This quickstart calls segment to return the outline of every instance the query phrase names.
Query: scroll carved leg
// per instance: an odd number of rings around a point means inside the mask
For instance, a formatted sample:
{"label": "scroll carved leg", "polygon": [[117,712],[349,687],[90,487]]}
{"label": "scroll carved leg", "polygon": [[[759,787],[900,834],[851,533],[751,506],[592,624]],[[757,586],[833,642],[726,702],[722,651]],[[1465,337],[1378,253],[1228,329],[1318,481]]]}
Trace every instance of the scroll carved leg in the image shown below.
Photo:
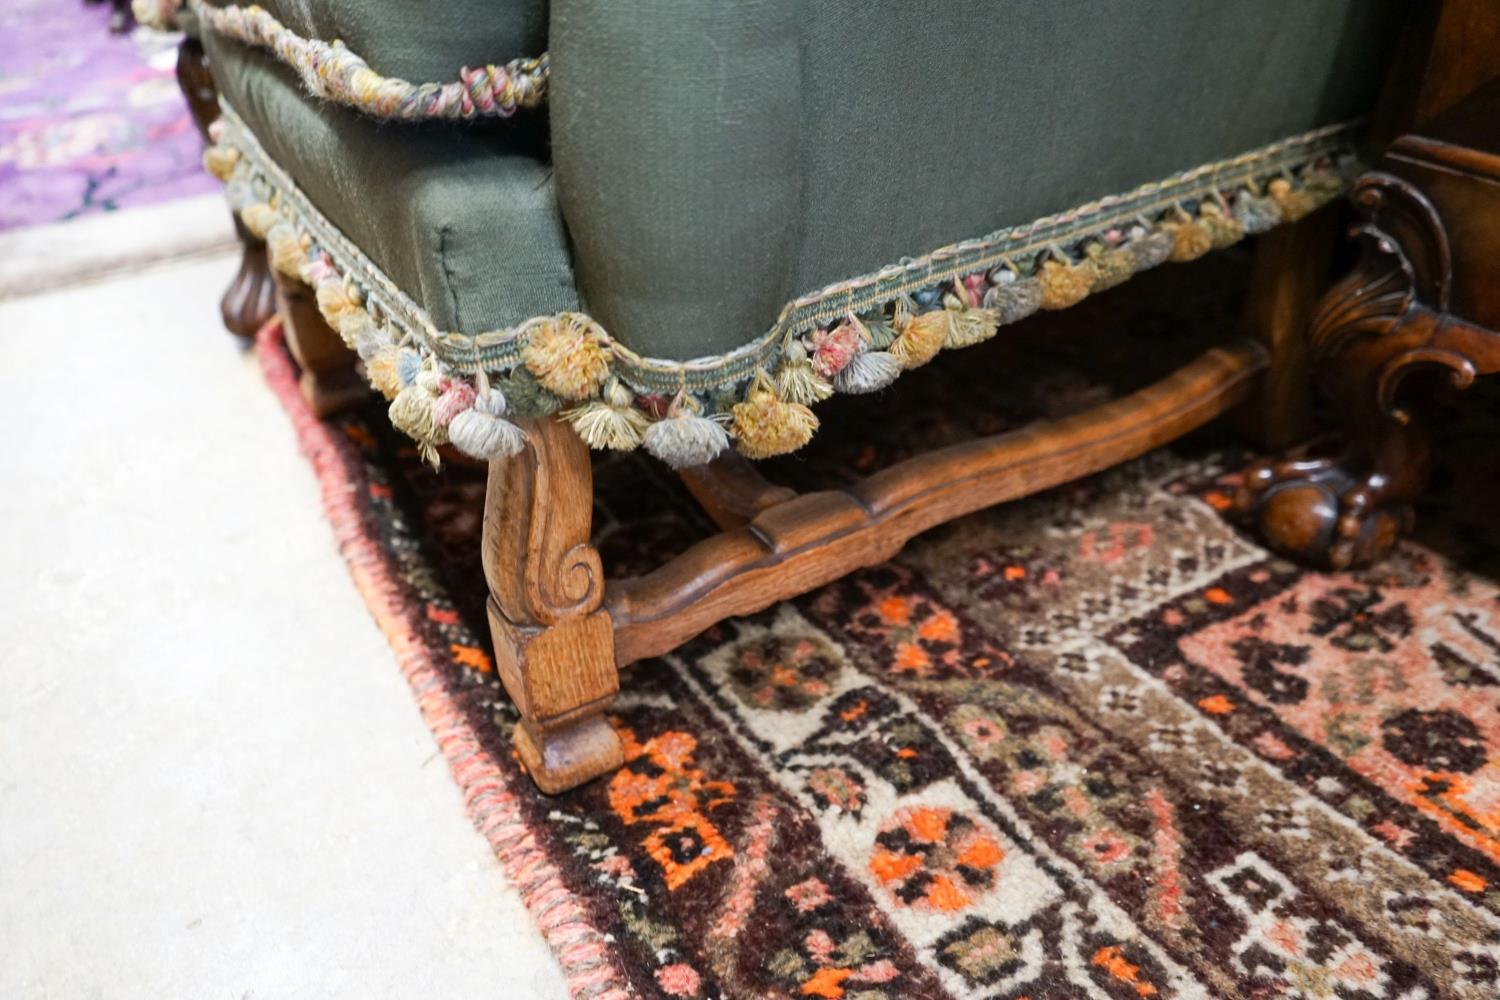
{"label": "scroll carved leg", "polygon": [[304,283],[277,273],[273,279],[276,306],[283,318],[288,347],[302,369],[299,384],[304,397],[318,418],[325,418],[364,401],[371,391],[356,369],[357,356],[327,324],[318,309],[313,291]]}
{"label": "scroll carved leg", "polygon": [[[263,240],[249,232],[236,217],[233,222],[242,247],[242,255],[239,269],[221,299],[221,313],[225,327],[232,333],[246,339],[253,338],[257,330],[274,315],[276,310],[275,291]],[[176,69],[177,79],[199,132],[207,142],[209,126],[219,117],[218,97],[202,44],[197,38],[188,37],[180,44]]]}
{"label": "scroll carved leg", "polygon": [[1450,265],[1446,236],[1435,211],[1419,191],[1391,175],[1368,174],[1356,186],[1352,200],[1364,219],[1354,230],[1365,250],[1358,266],[1323,297],[1313,316],[1309,335],[1313,365],[1339,416],[1348,445],[1337,458],[1268,461],[1252,466],[1236,499],[1237,510],[1253,518],[1268,546],[1300,560],[1340,571],[1380,559],[1413,524],[1412,503],[1427,483],[1432,437],[1426,416],[1430,386],[1407,377],[1416,371],[1445,371],[1459,388],[1473,381],[1475,369],[1460,347],[1463,337],[1444,314]]}
{"label": "scroll carved leg", "polygon": [[605,583],[598,554],[589,544],[592,509],[592,481],[588,448],[569,427],[551,419],[526,422],[529,446],[515,458],[490,464],[483,535],[483,563],[490,594],[488,610],[500,677],[523,718],[514,735],[517,752],[538,787],[546,794],[560,793],[618,768],[623,761],[622,743],[604,715],[618,690],[613,621],[602,606]]}

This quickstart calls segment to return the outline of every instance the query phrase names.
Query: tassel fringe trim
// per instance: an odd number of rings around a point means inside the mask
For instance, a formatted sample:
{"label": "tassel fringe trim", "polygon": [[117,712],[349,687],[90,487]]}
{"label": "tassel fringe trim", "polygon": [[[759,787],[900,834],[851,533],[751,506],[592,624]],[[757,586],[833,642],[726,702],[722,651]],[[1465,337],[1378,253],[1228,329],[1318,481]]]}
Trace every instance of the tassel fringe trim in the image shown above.
{"label": "tassel fringe trim", "polygon": [[644,358],[627,349],[584,313],[536,317],[510,330],[467,336],[436,331],[424,313],[312,206],[226,107],[224,128],[209,158],[228,183],[231,203],[250,230],[265,234],[274,267],[313,286],[320,313],[362,359],[369,382],[391,400],[390,417],[435,462],[438,447],[447,443],[482,461],[509,457],[525,446],[525,435],[509,418],[533,419],[557,413],[594,449],[646,450],[677,468],[708,462],[732,443],[749,458],[765,458],[798,450],[819,427],[811,406],[836,393],[873,393],[890,385],[904,371],[929,362],[941,350],[972,346],[1039,310],[1065,308],[1166,261],[1187,261],[1309,212],[1338,195],[1358,168],[1347,152],[1350,129],[1326,130],[1187,175],[1197,186],[1151,185],[1149,191],[1171,190],[1144,207],[1137,195],[1111,199],[989,239],[982,268],[945,264],[950,257],[966,258],[980,242],[946,249],[791,304],[771,333],[730,354],[686,362]]}
{"label": "tassel fringe trim", "polygon": [[461,120],[513,116],[518,109],[538,107],[544,103],[550,68],[548,55],[459,70],[458,80],[445,83],[419,83],[383,76],[337,40],[330,43],[297,35],[260,6],[215,6],[200,0],[132,0],[137,21],[162,30],[173,26],[178,11],[186,4],[203,28],[245,44],[266,49],[297,72],[303,83],[314,96],[355,108],[377,118],[405,121],[437,119]]}

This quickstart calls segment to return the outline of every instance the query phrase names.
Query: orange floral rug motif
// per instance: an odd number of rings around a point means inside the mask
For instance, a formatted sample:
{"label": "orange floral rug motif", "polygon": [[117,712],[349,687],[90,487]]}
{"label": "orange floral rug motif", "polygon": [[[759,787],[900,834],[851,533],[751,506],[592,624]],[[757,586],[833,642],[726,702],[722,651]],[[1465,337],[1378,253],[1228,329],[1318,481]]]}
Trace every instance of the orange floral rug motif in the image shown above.
{"label": "orange floral rug motif", "polygon": [[[1192,442],[1065,488],[979,514],[917,538],[898,558],[751,617],[724,622],[670,655],[631,668],[613,713],[628,756],[620,772],[556,799],[535,793],[509,749],[516,718],[490,663],[478,545],[484,474],[468,468],[427,469],[376,406],[321,424],[303,406],[275,324],[259,338],[263,364],[321,475],[337,539],[412,685],[478,824],[534,911],[578,998],[1238,998],[1493,998],[1500,995],[1500,615],[1497,548],[1463,516],[1464,499],[1493,497],[1497,475],[1477,486],[1442,474],[1420,538],[1372,570],[1326,576],[1270,556],[1220,516],[1244,457]],[[923,369],[875,422],[833,405],[818,449],[769,471],[790,484],[858,476],[957,432],[987,433],[1098,402],[1146,356],[1167,365],[1190,348],[1173,310],[1202,304],[1144,291],[1044,327],[1046,346],[993,343],[958,367]],[[604,564],[616,573],[641,572],[713,530],[668,469],[648,459],[599,459],[596,520]],[[1074,347],[1109,373],[1099,381],[1076,366],[1062,333],[1127,329]],[[1482,451],[1455,437],[1444,449],[1467,460]]]}

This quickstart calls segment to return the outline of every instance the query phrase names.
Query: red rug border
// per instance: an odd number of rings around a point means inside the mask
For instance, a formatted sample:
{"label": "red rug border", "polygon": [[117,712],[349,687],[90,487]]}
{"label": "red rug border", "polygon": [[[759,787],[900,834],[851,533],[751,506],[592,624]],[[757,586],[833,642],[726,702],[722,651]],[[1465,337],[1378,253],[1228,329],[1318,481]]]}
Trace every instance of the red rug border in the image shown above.
{"label": "red rug border", "polygon": [[259,364],[267,383],[293,425],[300,448],[313,465],[327,519],[356,586],[396,656],[398,666],[411,687],[421,713],[461,791],[470,820],[489,843],[509,880],[517,889],[561,967],[570,995],[577,1000],[623,1000],[631,995],[608,938],[591,922],[586,904],[568,888],[544,845],[552,838],[526,824],[519,803],[518,776],[508,775],[485,749],[455,699],[446,691],[441,672],[420,640],[419,612],[402,600],[403,587],[377,540],[368,535],[353,501],[364,481],[348,444],[314,415],[300,392],[297,368],[287,352],[280,318],[272,318],[255,337]]}

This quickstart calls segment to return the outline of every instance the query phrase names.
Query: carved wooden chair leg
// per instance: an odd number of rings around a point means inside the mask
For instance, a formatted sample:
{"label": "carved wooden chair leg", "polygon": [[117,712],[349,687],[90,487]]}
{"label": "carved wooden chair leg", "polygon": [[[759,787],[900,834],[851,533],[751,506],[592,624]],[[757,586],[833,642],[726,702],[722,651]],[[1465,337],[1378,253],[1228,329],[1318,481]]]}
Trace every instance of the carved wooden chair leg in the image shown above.
{"label": "carved wooden chair leg", "polygon": [[700,505],[723,531],[733,530],[743,526],[763,511],[794,498],[797,494],[789,488],[777,486],[766,480],[754,464],[737,452],[725,451],[707,464],[679,469],[679,477]]}
{"label": "carved wooden chair leg", "polygon": [[1250,468],[1235,503],[1238,512],[1253,516],[1265,541],[1278,552],[1337,570],[1362,565],[1379,558],[1412,526],[1412,502],[1425,486],[1430,466],[1430,432],[1425,413],[1430,383],[1406,378],[1415,371],[1445,370],[1460,387],[1474,380],[1475,369],[1462,346],[1468,335],[1431,306],[1445,308],[1448,259],[1442,227],[1424,196],[1397,179],[1377,172],[1360,179],[1351,197],[1364,220],[1354,228],[1364,250],[1359,264],[1321,299],[1310,324],[1310,361],[1339,415],[1349,444],[1338,458],[1267,461]]}
{"label": "carved wooden chair leg", "polygon": [[[232,333],[246,339],[253,338],[257,330],[276,313],[275,292],[263,240],[248,231],[235,216],[234,226],[242,247],[240,266],[221,299],[221,314],[225,327]],[[207,142],[209,126],[219,117],[218,97],[201,41],[189,36],[180,44],[176,69],[177,80],[199,132]]]}
{"label": "carved wooden chair leg", "polygon": [[1297,222],[1273,229],[1257,237],[1243,321],[1248,333],[1266,345],[1270,360],[1263,382],[1239,416],[1239,427],[1264,451],[1279,451],[1305,439],[1311,431],[1312,382],[1308,362],[1308,322],[1320,297],[1331,285],[1331,264],[1339,217],[1335,209],[1326,207]]}
{"label": "carved wooden chair leg", "polygon": [[490,592],[488,610],[500,677],[523,718],[515,733],[515,744],[524,765],[541,791],[554,795],[615,769],[624,761],[620,740],[604,714],[618,690],[613,623],[603,604],[606,585],[597,551],[590,545],[592,478],[588,448],[566,424],[544,418],[524,423],[530,445],[514,458],[490,464],[483,535],[483,565]]}
{"label": "carved wooden chair leg", "polygon": [[268,261],[265,241],[249,232],[236,216],[234,226],[242,246],[240,266],[221,299],[221,314],[225,326],[232,334],[248,339],[253,338],[257,330],[276,313],[275,287]]}
{"label": "carved wooden chair leg", "polygon": [[288,347],[302,369],[299,384],[304,397],[318,418],[325,418],[364,401],[370,396],[370,389],[356,368],[357,356],[327,324],[318,309],[313,290],[298,280],[276,273],[273,280],[276,308],[282,314]]}

